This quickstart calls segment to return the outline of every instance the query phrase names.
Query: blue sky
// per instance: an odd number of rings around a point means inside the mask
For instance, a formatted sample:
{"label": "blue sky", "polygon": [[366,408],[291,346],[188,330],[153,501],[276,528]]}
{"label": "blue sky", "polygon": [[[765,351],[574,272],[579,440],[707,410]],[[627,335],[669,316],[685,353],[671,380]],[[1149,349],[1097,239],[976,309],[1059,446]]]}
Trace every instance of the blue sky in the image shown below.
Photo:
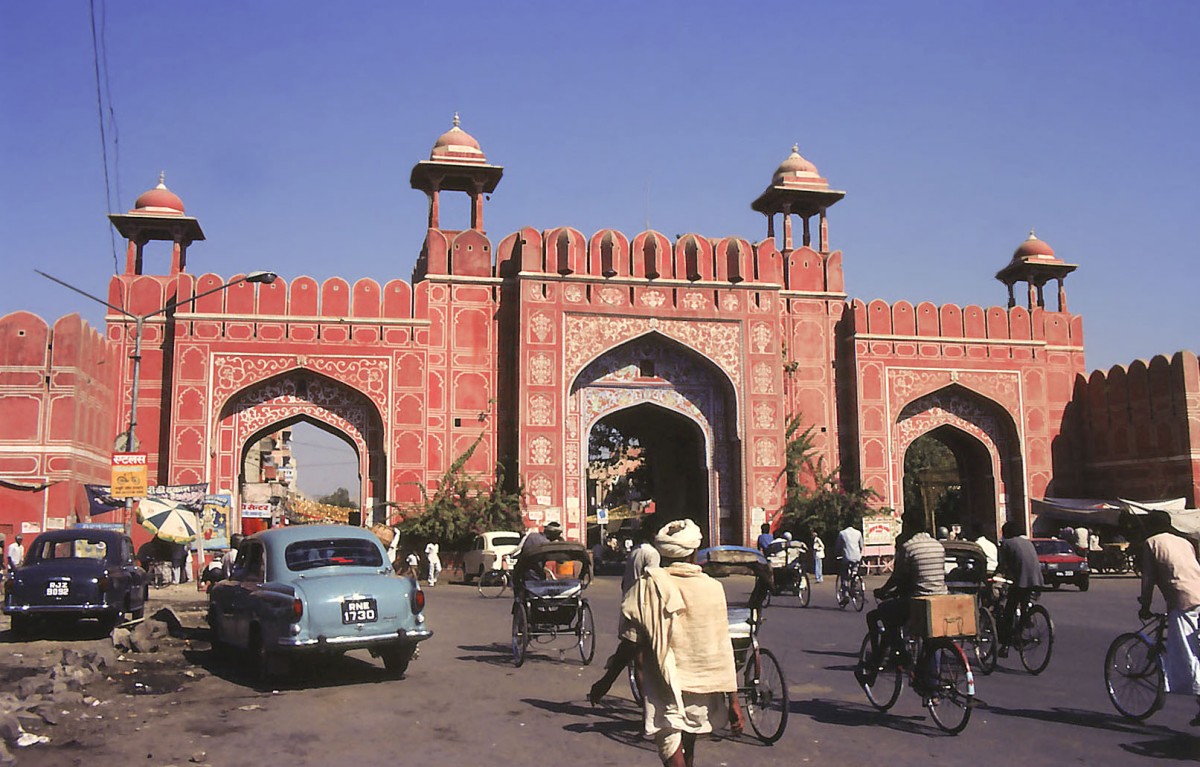
{"label": "blue sky", "polygon": [[[265,267],[286,276],[408,278],[423,237],[426,198],[408,187],[408,175],[456,113],[506,175],[487,206],[486,225],[494,241],[522,226],[640,229],[762,239],[766,221],[748,208],[794,143],[847,198],[830,211],[831,242],[843,251],[851,297],[1002,305],[1006,289],[992,278],[1032,227],[1078,270],[1067,281],[1069,308],[1084,315],[1089,368],[1198,346],[1197,253],[1200,4],[1192,2],[762,2],[448,3],[426,2],[97,2],[113,120],[106,122],[114,210],[123,213],[162,171],[209,237],[191,249],[189,270],[227,275]],[[5,248],[0,313],[23,308],[51,318],[74,310],[98,324],[103,311],[33,273],[36,266],[101,295],[114,268],[99,131],[88,3],[73,1],[0,4],[0,240]]]}

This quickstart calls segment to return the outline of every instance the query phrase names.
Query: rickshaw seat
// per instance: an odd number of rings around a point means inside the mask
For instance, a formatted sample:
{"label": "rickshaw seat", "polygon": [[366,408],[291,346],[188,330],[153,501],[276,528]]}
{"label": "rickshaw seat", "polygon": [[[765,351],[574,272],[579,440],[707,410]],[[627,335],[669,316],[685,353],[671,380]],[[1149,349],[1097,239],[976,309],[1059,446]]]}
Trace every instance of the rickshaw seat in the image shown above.
{"label": "rickshaw seat", "polygon": [[581,580],[575,579],[558,579],[556,580],[533,580],[524,582],[524,588],[529,596],[537,598],[563,598],[578,595],[582,590]]}
{"label": "rickshaw seat", "polygon": [[752,612],[750,608],[735,607],[737,608],[727,608],[727,612],[730,636],[735,642],[740,639],[749,639],[752,631],[750,620]]}

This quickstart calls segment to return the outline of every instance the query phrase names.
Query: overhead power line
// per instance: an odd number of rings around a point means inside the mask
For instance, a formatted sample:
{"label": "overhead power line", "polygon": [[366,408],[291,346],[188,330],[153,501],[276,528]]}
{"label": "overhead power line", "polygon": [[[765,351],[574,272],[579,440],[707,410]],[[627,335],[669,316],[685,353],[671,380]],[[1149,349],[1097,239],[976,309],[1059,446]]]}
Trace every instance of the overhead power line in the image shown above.
{"label": "overhead power line", "polygon": [[[102,154],[102,162],[105,187],[106,213],[114,212],[113,199],[113,190],[109,175],[108,142],[105,129],[105,94],[108,90],[108,82],[106,48],[101,45],[104,29],[104,17],[101,18],[99,33],[97,27],[95,0],[89,0],[89,8],[93,47],[93,58],[98,117]],[[113,229],[109,227],[110,244],[114,266],[114,273],[120,272]],[[109,98],[109,116],[113,123],[115,141],[115,119]]]}

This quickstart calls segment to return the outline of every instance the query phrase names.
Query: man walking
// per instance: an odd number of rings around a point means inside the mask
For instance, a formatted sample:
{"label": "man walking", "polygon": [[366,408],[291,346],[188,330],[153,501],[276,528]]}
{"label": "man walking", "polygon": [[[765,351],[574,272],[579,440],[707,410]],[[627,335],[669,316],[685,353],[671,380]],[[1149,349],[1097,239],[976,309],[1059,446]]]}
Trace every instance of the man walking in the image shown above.
{"label": "man walking", "polygon": [[10,573],[14,572],[23,562],[25,555],[25,550],[23,544],[23,535],[17,532],[13,542],[8,547],[6,552],[5,561],[7,568]]}
{"label": "man walking", "polygon": [[622,610],[632,627],[627,637],[640,642],[645,662],[644,728],[647,735],[654,737],[660,758],[666,767],[688,767],[694,763],[697,734],[711,732],[728,722],[735,736],[742,730],[742,713],[737,698],[737,681],[723,587],[692,561],[702,541],[701,531],[693,521],[684,519],[667,523],[653,540],[665,566],[650,569],[625,599]]}

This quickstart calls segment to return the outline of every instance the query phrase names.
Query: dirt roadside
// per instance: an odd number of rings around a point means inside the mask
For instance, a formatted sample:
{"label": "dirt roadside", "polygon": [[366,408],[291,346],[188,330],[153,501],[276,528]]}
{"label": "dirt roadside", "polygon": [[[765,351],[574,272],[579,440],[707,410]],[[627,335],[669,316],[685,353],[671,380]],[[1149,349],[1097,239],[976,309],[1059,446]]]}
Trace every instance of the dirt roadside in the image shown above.
{"label": "dirt roadside", "polygon": [[[188,692],[187,699],[204,698],[203,688],[213,686],[214,696],[225,683],[195,661],[207,652],[206,595],[190,583],[152,591],[144,627],[135,633],[146,638],[137,652],[120,629],[110,638],[75,629],[60,631],[33,640],[12,635],[6,618],[0,619],[0,703],[10,727],[15,716],[26,746],[21,747],[9,737],[7,762],[22,765],[67,765],[91,763],[92,751],[119,732],[129,752],[142,752],[149,765],[168,764],[180,756],[177,752],[160,762],[153,753],[161,739],[155,733],[169,719],[173,728],[181,715],[188,718],[201,712],[180,710],[182,693]],[[206,764],[203,740],[197,737],[194,751],[185,755],[185,763]],[[114,638],[127,640],[114,647]],[[7,758],[0,752],[0,764]]]}

